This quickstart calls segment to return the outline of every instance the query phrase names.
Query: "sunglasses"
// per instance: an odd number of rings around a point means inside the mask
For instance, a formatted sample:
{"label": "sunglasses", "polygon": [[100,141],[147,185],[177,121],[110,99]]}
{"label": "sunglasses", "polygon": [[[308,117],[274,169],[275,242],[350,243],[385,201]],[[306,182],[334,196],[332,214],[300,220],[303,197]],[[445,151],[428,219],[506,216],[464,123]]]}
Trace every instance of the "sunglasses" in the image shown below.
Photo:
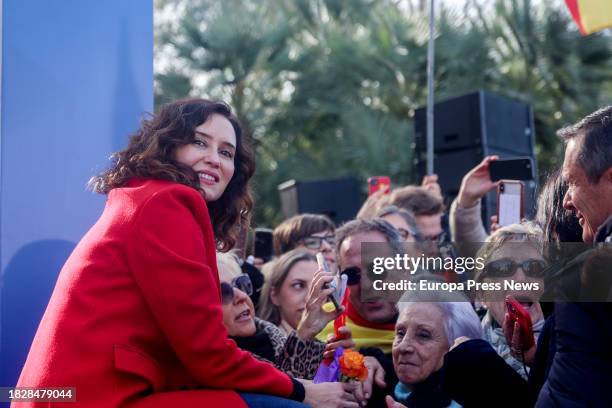
{"label": "sunglasses", "polygon": [[[361,269],[357,267],[349,267],[341,271],[340,275],[347,275],[347,285],[356,285],[360,283],[361,279]],[[387,272],[385,271],[381,274],[372,274],[370,279],[380,279],[384,280],[387,276]]]}
{"label": "sunglasses", "polygon": [[304,238],[301,242],[306,248],[316,250],[320,249],[324,240],[328,244],[333,247],[335,244],[335,235],[327,235],[322,237],[315,236],[311,236]]}
{"label": "sunglasses", "polygon": [[240,275],[232,279],[231,283],[222,282],[220,283],[221,291],[221,298],[223,304],[229,304],[233,302],[234,298],[234,288],[235,288],[243,292],[249,296],[253,295],[253,286],[249,275],[245,274]]}
{"label": "sunglasses", "polygon": [[510,277],[515,273],[519,267],[524,271],[525,275],[534,278],[543,278],[548,264],[544,260],[536,259],[531,259],[518,263],[509,258],[503,258],[486,264],[484,270],[487,277]]}

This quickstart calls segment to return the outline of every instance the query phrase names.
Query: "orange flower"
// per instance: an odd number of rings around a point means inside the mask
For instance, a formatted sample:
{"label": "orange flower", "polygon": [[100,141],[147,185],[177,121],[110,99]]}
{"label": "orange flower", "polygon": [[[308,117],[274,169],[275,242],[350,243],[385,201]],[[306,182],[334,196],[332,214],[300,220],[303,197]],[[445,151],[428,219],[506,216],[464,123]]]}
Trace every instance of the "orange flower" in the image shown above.
{"label": "orange flower", "polygon": [[349,381],[354,380],[364,381],[367,377],[368,371],[364,364],[365,359],[363,355],[358,352],[349,349],[345,349],[342,355],[339,359],[341,375]]}

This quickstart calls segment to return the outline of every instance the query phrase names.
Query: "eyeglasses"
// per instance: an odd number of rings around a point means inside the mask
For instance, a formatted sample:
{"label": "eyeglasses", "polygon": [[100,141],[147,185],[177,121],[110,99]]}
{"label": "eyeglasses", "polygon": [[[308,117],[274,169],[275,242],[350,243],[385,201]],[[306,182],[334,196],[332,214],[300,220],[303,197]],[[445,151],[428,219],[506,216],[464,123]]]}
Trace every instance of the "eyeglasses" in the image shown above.
{"label": "eyeglasses", "polygon": [[537,278],[543,278],[548,264],[544,260],[536,259],[531,259],[518,263],[509,258],[503,258],[486,264],[484,270],[487,277],[510,277],[516,272],[519,267],[523,270],[526,276]]}
{"label": "eyeglasses", "polygon": [[305,238],[301,241],[304,246],[309,249],[317,250],[321,248],[323,241],[324,241],[328,244],[333,247],[335,244],[335,235],[327,235],[322,237],[316,236],[309,236]]}
{"label": "eyeglasses", "polygon": [[249,275],[245,274],[242,274],[231,280],[231,283],[224,282],[220,282],[222,303],[227,304],[232,303],[234,298],[234,288],[235,288],[243,292],[249,296],[253,295],[253,286]]}

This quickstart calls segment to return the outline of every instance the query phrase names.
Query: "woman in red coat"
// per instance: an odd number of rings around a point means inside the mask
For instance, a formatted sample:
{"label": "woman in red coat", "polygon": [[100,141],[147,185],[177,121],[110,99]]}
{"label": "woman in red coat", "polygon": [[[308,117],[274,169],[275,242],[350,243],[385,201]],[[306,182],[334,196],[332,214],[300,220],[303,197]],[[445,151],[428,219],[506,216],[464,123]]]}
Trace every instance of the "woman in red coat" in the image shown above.
{"label": "woman in red coat", "polygon": [[[76,406],[95,407],[234,407],[244,407],[249,393],[269,394],[317,405],[324,400],[347,406],[358,406],[340,384],[304,385],[266,363],[258,361],[228,338],[223,324],[215,249],[230,249],[235,242],[235,226],[246,221],[253,204],[247,183],[255,170],[253,156],[243,142],[240,126],[226,104],[196,99],[175,102],[165,106],[132,136],[126,149],[116,153],[112,167],[92,180],[93,190],[109,195],[103,214],[78,244],[61,271],[50,301],[38,329],[17,385],[21,387],[76,387]],[[36,404],[16,403],[18,407]]]}

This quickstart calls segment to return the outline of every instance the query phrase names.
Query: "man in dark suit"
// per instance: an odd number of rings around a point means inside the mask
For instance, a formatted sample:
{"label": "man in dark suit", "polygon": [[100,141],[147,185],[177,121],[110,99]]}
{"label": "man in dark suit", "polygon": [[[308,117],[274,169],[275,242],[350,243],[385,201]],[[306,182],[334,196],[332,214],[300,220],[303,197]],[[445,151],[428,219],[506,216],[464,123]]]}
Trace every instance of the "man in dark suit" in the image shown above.
{"label": "man in dark suit", "polygon": [[[541,363],[547,366],[537,371],[546,373],[545,380],[537,398],[536,408],[561,407],[612,407],[612,394],[609,389],[612,379],[612,303],[603,301],[610,296],[611,262],[601,262],[601,258],[609,259],[610,247],[603,246],[592,249],[581,254],[555,273],[556,285],[554,320],[549,321],[552,325],[551,345],[540,345],[536,353],[534,348],[525,352],[527,359],[535,354],[536,366]],[[568,187],[563,203],[564,208],[575,213],[582,228],[582,238],[585,243],[595,243],[612,242],[612,105],[592,113],[574,125],[562,129],[557,133],[566,142],[566,147],[562,176]],[[521,350],[520,336],[510,330],[506,334],[515,350]],[[601,296],[593,303],[593,286]],[[567,302],[559,302],[563,298]],[[597,281],[593,282],[594,275]]]}

